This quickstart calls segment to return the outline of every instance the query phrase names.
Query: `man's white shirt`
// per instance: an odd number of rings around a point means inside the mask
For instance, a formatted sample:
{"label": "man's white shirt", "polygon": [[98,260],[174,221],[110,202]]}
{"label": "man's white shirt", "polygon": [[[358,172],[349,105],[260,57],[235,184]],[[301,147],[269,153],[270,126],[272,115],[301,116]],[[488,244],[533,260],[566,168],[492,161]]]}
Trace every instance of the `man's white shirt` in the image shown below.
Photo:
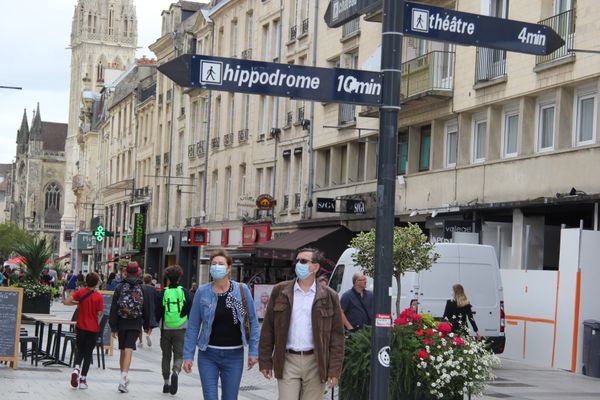
{"label": "man's white shirt", "polygon": [[312,307],[316,293],[316,281],[313,283],[308,292],[304,292],[296,280],[293,291],[294,295],[286,348],[297,351],[306,351],[314,349],[314,341],[312,329]]}

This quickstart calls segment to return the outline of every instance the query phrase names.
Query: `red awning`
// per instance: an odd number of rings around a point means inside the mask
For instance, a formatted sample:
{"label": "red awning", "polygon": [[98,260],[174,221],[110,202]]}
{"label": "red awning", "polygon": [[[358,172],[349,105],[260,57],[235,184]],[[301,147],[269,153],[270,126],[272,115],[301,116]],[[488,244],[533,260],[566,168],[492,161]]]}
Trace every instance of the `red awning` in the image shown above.
{"label": "red awning", "polygon": [[17,257],[10,259],[4,262],[4,265],[11,265],[9,264],[15,265],[24,263],[25,261],[24,257],[20,256],[17,256]]}

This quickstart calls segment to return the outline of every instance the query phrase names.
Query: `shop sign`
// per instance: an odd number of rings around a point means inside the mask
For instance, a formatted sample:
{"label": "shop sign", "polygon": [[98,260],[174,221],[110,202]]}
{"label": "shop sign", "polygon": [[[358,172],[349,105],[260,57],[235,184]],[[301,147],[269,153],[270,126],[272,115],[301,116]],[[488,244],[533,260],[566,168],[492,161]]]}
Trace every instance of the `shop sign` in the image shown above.
{"label": "shop sign", "polygon": [[78,232],[77,231],[76,236],[75,246],[72,247],[76,250],[80,250],[89,249],[93,248],[95,244],[95,240],[94,239],[91,232]]}
{"label": "shop sign", "polygon": [[350,199],[346,200],[346,212],[352,214],[363,214],[366,212],[366,208],[365,201],[363,200],[359,200]]}
{"label": "shop sign", "polygon": [[145,246],[145,213],[136,213],[134,217],[134,230],[133,245],[133,249],[139,251],[143,251]]}
{"label": "shop sign", "polygon": [[257,197],[256,201],[256,205],[259,210],[269,210],[275,207],[276,203],[275,199],[270,195],[268,194],[262,194]]}
{"label": "shop sign", "polygon": [[204,228],[194,228],[190,230],[191,240],[191,245],[196,246],[206,246],[208,243],[208,230]]}
{"label": "shop sign", "polygon": [[271,238],[271,231],[270,224],[252,224],[250,225],[244,225],[242,232],[242,245],[246,246],[250,246],[262,243],[268,242]]}
{"label": "shop sign", "polygon": [[456,221],[444,220],[444,238],[449,239],[453,239],[453,232],[473,233],[473,227],[471,221]]}
{"label": "shop sign", "polygon": [[256,203],[256,199],[253,196],[249,195],[243,195],[239,197],[237,202],[237,206],[242,207],[254,207]]}
{"label": "shop sign", "polygon": [[336,212],[336,200],[333,198],[316,198],[316,211],[319,212],[332,212],[330,213]]}

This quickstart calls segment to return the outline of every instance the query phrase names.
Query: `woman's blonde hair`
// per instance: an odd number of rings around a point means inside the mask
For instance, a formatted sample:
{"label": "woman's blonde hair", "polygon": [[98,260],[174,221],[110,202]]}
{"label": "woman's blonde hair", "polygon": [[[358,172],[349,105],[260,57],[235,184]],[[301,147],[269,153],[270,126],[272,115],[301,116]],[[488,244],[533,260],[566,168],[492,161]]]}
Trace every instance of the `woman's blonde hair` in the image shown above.
{"label": "woman's blonde hair", "polygon": [[460,284],[455,284],[454,286],[453,284],[454,299],[456,302],[458,307],[463,307],[469,304],[469,300],[465,294],[463,286]]}

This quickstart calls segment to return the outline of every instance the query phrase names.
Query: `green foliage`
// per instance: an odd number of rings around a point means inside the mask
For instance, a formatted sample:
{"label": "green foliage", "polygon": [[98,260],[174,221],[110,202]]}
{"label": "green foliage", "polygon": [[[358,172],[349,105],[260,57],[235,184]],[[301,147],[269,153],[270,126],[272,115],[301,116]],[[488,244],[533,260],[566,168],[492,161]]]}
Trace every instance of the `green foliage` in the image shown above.
{"label": "green foliage", "polygon": [[52,249],[45,237],[29,237],[16,245],[15,250],[16,253],[25,259],[26,270],[24,272],[24,280],[33,283],[37,283],[45,265],[47,260],[52,256]]}
{"label": "green foliage", "polygon": [[46,285],[41,285],[41,284],[28,281],[23,281],[21,282],[15,283],[10,286],[14,287],[18,287],[23,288],[24,296],[25,299],[30,299],[47,294],[51,294],[55,298],[54,291],[55,289],[50,286]]}
{"label": "green foliage", "polygon": [[29,233],[19,228],[15,224],[9,223],[0,224],[0,259],[5,260],[10,259],[14,251],[16,245],[26,240],[31,237]]}
{"label": "green foliage", "polygon": [[340,387],[340,398],[348,400],[361,400],[369,398],[369,376],[366,372],[370,370],[371,345],[371,329],[367,326],[364,330],[352,334],[346,339],[345,346],[345,354],[341,382],[344,382]]}

